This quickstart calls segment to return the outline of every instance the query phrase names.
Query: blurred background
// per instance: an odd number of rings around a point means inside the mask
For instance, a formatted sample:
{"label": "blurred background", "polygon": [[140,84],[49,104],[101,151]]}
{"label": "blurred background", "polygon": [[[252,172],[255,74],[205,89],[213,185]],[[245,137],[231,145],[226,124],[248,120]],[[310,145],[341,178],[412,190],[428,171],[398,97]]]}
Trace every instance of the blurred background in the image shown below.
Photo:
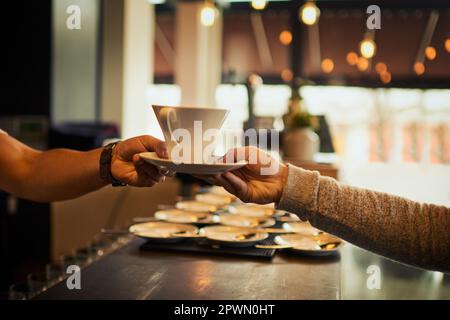
{"label": "blurred background", "polygon": [[[280,150],[271,150],[287,161],[327,173],[348,184],[393,193],[413,199],[450,206],[450,9],[447,1],[395,0],[378,1],[380,22],[377,29],[368,28],[368,18],[376,11],[367,12],[370,2],[359,0],[276,1],[252,0],[181,1],[171,0],[42,0],[25,4],[10,1],[3,4],[1,28],[5,58],[2,63],[3,84],[0,127],[16,138],[38,149],[64,147],[85,150],[101,146],[105,140],[147,134],[163,138],[150,104],[208,106],[218,106],[231,109],[224,127],[229,130],[252,128],[275,130],[281,137]],[[102,227],[123,227],[135,216],[151,215],[160,204],[172,204],[192,181],[186,177],[179,177],[150,190],[106,188],[75,200],[49,204],[38,204],[15,198],[5,193],[0,193],[1,261],[1,289],[50,263],[75,255],[78,249],[91,245]],[[393,277],[406,274],[422,283],[418,290],[401,289],[376,293],[357,290],[365,277],[365,261],[380,261],[373,255],[353,256],[352,246],[347,246],[348,257],[343,267],[363,277],[342,278],[344,298],[402,297],[395,294],[407,292],[413,298],[449,297],[449,289],[438,289],[448,278],[438,273],[394,271]],[[398,289],[412,279],[393,281]]]}

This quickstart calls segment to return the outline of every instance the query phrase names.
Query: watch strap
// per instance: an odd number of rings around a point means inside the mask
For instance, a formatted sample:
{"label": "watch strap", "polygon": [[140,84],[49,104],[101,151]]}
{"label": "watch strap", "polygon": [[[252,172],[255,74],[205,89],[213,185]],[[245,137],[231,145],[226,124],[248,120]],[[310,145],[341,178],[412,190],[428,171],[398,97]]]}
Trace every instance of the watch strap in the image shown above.
{"label": "watch strap", "polygon": [[111,163],[113,152],[114,149],[119,142],[112,142],[114,143],[110,143],[103,147],[100,158],[99,165],[100,177],[105,181],[113,186],[126,186],[126,184],[119,180],[115,179],[111,172]]}

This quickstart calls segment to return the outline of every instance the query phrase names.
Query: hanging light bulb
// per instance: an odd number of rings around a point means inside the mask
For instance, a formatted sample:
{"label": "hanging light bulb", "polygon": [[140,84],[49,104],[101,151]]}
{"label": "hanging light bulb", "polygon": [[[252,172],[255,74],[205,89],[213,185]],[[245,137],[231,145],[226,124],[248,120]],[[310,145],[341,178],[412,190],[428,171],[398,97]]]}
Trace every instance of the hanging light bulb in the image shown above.
{"label": "hanging light bulb", "polygon": [[376,51],[376,45],[374,41],[370,38],[366,37],[363,41],[360,42],[360,52],[362,56],[368,59],[372,58],[375,55]]}
{"label": "hanging light bulb", "polygon": [[450,38],[449,38],[445,40],[445,44],[444,44],[446,51],[450,53]]}
{"label": "hanging light bulb", "polygon": [[381,75],[382,74],[386,72],[387,72],[388,68],[387,70],[387,66],[386,64],[382,62],[378,62],[375,66],[375,69],[377,73]]}
{"label": "hanging light bulb", "polygon": [[316,5],[314,1],[307,1],[300,9],[299,15],[302,22],[307,25],[314,25],[317,21],[320,15],[320,11],[318,7]]}
{"label": "hanging light bulb", "polygon": [[217,10],[212,2],[205,2],[204,6],[201,10],[200,16],[201,22],[202,25],[208,27],[214,25],[215,20],[217,12]]}
{"label": "hanging light bulb", "polygon": [[333,71],[334,67],[334,61],[328,58],[326,59],[324,59],[321,64],[322,71],[325,73],[331,73]]}
{"label": "hanging light bulb", "polygon": [[358,63],[359,56],[354,52],[352,51],[347,54],[346,59],[349,65],[354,66]]}
{"label": "hanging light bulb", "polygon": [[293,78],[293,72],[288,68],[284,69],[283,69],[281,73],[281,79],[285,82],[290,82]]}
{"label": "hanging light bulb", "polygon": [[414,65],[414,70],[417,75],[422,75],[425,71],[425,67],[423,63],[421,62],[416,62]]}
{"label": "hanging light bulb", "polygon": [[252,0],[251,3],[252,8],[256,10],[263,10],[265,8],[267,4],[267,0]]}
{"label": "hanging light bulb", "polygon": [[425,50],[425,56],[426,56],[428,60],[433,60],[435,59],[437,54],[436,49],[432,46],[428,46]]}
{"label": "hanging light bulb", "polygon": [[282,44],[286,46],[289,45],[292,41],[292,33],[290,32],[291,31],[285,30],[281,32],[279,36],[279,40],[281,43]]}
{"label": "hanging light bulb", "polygon": [[380,74],[380,80],[385,84],[387,84],[391,82],[392,78],[392,76],[390,72],[389,71],[385,71]]}
{"label": "hanging light bulb", "polygon": [[368,68],[369,67],[369,63],[367,59],[363,57],[359,57],[357,64],[357,68],[362,72],[366,71]]}

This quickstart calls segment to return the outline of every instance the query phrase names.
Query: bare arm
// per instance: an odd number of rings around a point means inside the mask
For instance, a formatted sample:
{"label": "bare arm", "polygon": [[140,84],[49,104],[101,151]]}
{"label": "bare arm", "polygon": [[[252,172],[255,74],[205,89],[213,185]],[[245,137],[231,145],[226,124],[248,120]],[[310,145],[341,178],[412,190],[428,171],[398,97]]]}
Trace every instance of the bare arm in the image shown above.
{"label": "bare arm", "polygon": [[[19,197],[41,202],[64,200],[76,197],[98,189],[106,185],[99,175],[99,163],[101,148],[85,152],[63,149],[56,149],[43,152],[35,150],[27,146],[11,137],[4,134],[0,134],[0,188]],[[113,175],[118,179],[135,186],[151,186],[164,179],[156,168],[140,162],[137,153],[155,149],[163,149],[161,141],[149,136],[143,136],[122,142],[117,146],[111,166]]]}

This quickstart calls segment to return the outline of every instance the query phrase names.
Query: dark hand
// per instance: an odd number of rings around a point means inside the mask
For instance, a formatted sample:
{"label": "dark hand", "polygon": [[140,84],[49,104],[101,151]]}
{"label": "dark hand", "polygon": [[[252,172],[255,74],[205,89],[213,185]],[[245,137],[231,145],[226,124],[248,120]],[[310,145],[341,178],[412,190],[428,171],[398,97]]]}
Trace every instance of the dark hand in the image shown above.
{"label": "dark hand", "polygon": [[165,180],[164,172],[160,171],[157,167],[145,162],[139,157],[139,153],[144,152],[153,151],[157,153],[159,157],[166,158],[167,156],[167,152],[165,142],[148,135],[142,135],[144,136],[135,137],[121,142],[114,148],[111,163],[111,172],[114,178],[132,186],[141,187],[150,187]]}
{"label": "dark hand", "polygon": [[279,162],[273,157],[261,150],[255,147],[246,147],[230,150],[224,158],[224,162],[237,162],[241,160],[246,160],[250,163],[243,168],[215,176],[198,176],[211,183],[222,186],[229,192],[233,194],[243,201],[264,204],[275,202],[279,202],[285,184],[287,179],[288,170],[287,166]]}

